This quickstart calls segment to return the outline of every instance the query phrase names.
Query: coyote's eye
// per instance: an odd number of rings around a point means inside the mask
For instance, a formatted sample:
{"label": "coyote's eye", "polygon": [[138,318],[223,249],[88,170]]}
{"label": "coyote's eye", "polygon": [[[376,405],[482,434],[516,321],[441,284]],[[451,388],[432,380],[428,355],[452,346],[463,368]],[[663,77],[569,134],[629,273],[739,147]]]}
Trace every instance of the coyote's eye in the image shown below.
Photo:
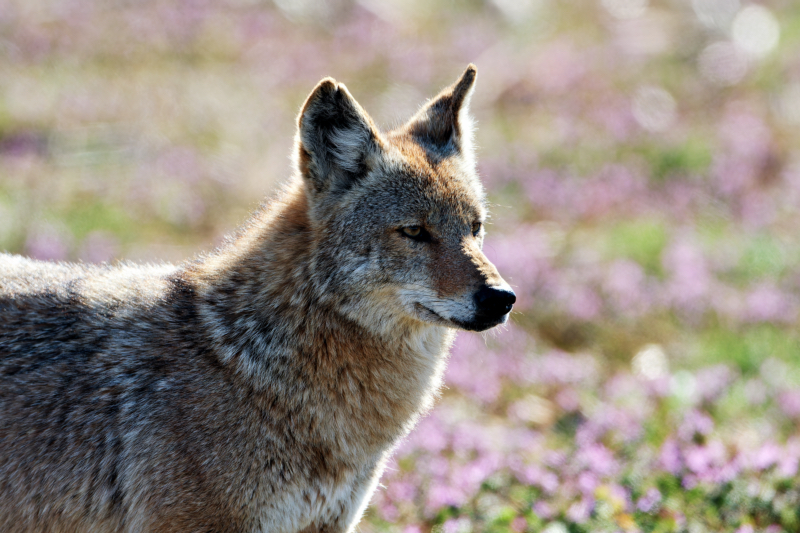
{"label": "coyote's eye", "polygon": [[472,232],[473,235],[477,237],[479,234],[482,227],[482,223],[480,222],[477,222],[473,223],[471,228]]}
{"label": "coyote's eye", "polygon": [[407,226],[400,229],[401,232],[404,236],[412,239],[418,241],[426,242],[431,240],[431,236],[425,229],[420,226]]}

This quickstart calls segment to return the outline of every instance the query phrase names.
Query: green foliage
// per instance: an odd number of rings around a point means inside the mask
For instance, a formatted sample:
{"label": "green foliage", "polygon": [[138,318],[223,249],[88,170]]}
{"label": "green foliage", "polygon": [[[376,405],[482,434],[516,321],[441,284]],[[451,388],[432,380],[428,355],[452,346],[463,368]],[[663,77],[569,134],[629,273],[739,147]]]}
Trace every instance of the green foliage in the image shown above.
{"label": "green foliage", "polygon": [[640,264],[649,275],[663,275],[663,268],[661,260],[663,251],[668,241],[669,235],[667,229],[663,223],[654,219],[640,219],[642,220],[625,221],[619,222],[607,230],[607,252],[610,257],[630,259]]}
{"label": "green foliage", "polygon": [[701,139],[692,139],[682,144],[676,145],[650,145],[640,148],[639,152],[643,155],[649,166],[652,179],[662,181],[673,178],[701,175],[707,171],[712,159],[711,150]]}
{"label": "green foliage", "polygon": [[127,240],[133,237],[141,228],[134,221],[120,206],[103,203],[97,201],[90,203],[76,202],[70,205],[65,213],[60,217],[65,223],[73,235],[80,240],[93,231],[100,230],[114,234],[122,240]]}
{"label": "green foliage", "polygon": [[786,361],[795,361],[800,351],[800,338],[796,332],[784,329],[771,324],[757,324],[735,331],[726,328],[718,327],[704,331],[698,336],[697,345],[694,350],[708,362],[736,365],[746,375],[752,375],[758,372],[762,364],[769,358],[777,358]]}
{"label": "green foliage", "polygon": [[750,279],[779,278],[785,271],[795,257],[791,257],[787,247],[776,238],[772,236],[762,234],[752,239],[747,245],[735,270],[741,279]]}

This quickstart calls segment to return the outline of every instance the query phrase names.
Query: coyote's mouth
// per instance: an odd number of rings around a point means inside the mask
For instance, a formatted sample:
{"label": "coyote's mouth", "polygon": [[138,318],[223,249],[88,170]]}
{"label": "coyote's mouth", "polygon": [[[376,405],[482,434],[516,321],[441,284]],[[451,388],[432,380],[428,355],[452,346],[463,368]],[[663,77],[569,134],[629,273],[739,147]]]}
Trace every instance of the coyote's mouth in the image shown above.
{"label": "coyote's mouth", "polygon": [[418,302],[415,305],[415,306],[420,315],[423,319],[428,321],[450,325],[454,325],[454,322],[450,320],[443,317],[431,309]]}
{"label": "coyote's mouth", "polygon": [[418,302],[414,305],[421,316],[420,317],[427,321],[458,328],[463,330],[481,332],[506,322],[509,314],[507,313],[499,317],[485,318],[487,317],[476,317],[477,319],[469,322],[458,320],[445,318],[429,308]]}

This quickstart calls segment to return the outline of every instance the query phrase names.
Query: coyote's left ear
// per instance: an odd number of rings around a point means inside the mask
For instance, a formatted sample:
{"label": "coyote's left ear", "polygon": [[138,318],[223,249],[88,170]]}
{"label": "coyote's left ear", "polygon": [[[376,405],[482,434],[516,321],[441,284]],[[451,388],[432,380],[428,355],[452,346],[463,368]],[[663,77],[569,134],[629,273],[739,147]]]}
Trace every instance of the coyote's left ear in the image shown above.
{"label": "coyote's left ear", "polygon": [[472,139],[473,127],[472,120],[468,112],[468,106],[477,75],[477,68],[471,63],[457,82],[444,90],[437,96],[425,105],[407,124],[408,131],[424,146],[430,151],[445,156],[457,153],[472,161]]}
{"label": "coyote's left ear", "polygon": [[298,119],[298,167],[304,177],[308,179],[316,192],[343,192],[365,175],[372,157],[380,150],[381,144],[380,136],[371,119],[350,94],[345,86],[330,78],[325,78],[319,83],[306,100]]}

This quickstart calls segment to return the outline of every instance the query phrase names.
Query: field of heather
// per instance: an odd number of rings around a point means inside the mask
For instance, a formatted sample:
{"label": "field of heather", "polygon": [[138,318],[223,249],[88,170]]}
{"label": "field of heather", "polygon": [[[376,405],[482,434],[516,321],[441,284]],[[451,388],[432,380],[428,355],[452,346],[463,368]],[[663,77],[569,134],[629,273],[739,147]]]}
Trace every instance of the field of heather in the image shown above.
{"label": "field of heather", "polygon": [[0,249],[44,259],[88,261],[179,261],[218,243],[289,175],[295,115],[308,92],[323,75],[341,80],[381,126],[396,125],[474,62],[480,71],[472,108],[478,127],[479,167],[493,206],[485,250],[520,296],[509,326],[486,335],[458,334],[439,404],[399,448],[361,525],[360,532],[445,533],[490,532],[800,532],[800,20],[800,3],[785,0],[274,0],[0,0]]}

